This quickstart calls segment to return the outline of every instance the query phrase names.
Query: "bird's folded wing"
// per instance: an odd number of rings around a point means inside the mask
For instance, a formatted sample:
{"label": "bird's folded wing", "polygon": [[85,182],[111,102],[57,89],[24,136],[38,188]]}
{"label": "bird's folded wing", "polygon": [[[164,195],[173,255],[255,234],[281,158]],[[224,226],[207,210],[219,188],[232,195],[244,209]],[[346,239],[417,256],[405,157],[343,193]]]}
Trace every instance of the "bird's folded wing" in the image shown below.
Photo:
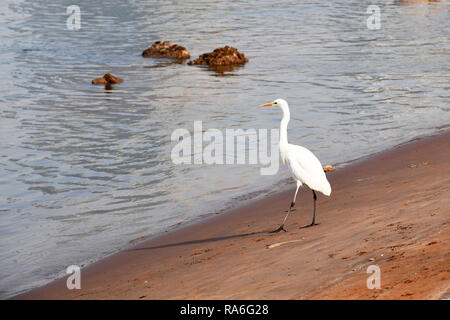
{"label": "bird's folded wing", "polygon": [[322,167],[321,163],[313,153],[307,149],[303,147],[294,145],[290,145],[288,153],[287,160],[294,176],[296,178],[306,184],[311,188],[318,191],[328,194],[329,185]]}

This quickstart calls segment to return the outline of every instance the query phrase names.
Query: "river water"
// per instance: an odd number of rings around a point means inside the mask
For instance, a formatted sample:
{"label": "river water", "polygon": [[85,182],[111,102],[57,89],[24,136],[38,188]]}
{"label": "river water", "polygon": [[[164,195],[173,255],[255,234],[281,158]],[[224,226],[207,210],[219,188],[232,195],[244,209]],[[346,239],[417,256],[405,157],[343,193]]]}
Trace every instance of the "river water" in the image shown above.
{"label": "river water", "polygon": [[[0,5],[0,296],[5,298],[46,283],[63,274],[69,264],[85,265],[126,247],[131,239],[155,235],[240,204],[247,200],[281,189],[290,173],[282,166],[276,175],[260,175],[261,164],[220,165],[196,164],[175,165],[171,159],[172,131],[183,128],[192,133],[195,121],[202,121],[203,129],[270,129],[278,127],[281,114],[277,108],[256,108],[260,105],[282,97],[290,103],[291,117],[288,134],[290,142],[308,147],[326,164],[342,166],[350,161],[449,126],[450,40],[450,2],[409,4],[399,1],[376,2],[380,9],[380,29],[372,30],[367,27],[367,8],[373,1],[326,0],[294,1],[146,1],[142,0],[76,1],[80,9],[80,30],[67,29],[67,8],[73,1],[3,0]],[[141,52],[157,40],[171,40],[188,48],[193,58],[222,45],[234,45],[251,60],[245,66],[220,72],[206,68],[141,57]],[[124,82],[109,89],[91,84],[91,80],[107,72],[123,78]]]}

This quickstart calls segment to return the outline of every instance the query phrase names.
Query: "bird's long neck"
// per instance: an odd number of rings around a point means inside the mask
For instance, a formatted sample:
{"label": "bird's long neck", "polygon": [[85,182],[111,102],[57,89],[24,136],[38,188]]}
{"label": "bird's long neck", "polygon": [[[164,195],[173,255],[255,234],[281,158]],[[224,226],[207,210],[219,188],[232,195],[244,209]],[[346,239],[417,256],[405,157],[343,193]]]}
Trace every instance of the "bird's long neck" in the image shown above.
{"label": "bird's long neck", "polygon": [[290,120],[290,114],[289,109],[287,105],[282,105],[281,108],[283,111],[283,117],[280,124],[280,141],[279,143],[280,149],[287,147],[288,143],[287,134],[287,130],[288,124]]}

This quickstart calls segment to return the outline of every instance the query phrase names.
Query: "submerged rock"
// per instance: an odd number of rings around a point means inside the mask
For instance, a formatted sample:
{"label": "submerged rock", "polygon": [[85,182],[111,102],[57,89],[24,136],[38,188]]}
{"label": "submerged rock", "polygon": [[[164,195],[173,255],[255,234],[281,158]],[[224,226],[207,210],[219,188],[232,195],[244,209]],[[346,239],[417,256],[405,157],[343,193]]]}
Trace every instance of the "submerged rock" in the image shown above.
{"label": "submerged rock", "polygon": [[149,48],[143,51],[142,56],[146,57],[159,58],[167,58],[183,60],[190,58],[190,54],[188,50],[184,47],[171,42],[165,41],[157,41]]}
{"label": "submerged rock", "polygon": [[103,77],[92,80],[92,84],[99,84],[106,85],[117,84],[123,82],[123,79],[119,78],[114,76],[109,73],[108,73],[103,76]]}
{"label": "submerged rock", "polygon": [[237,65],[244,64],[250,60],[242,53],[240,53],[237,49],[233,47],[226,46],[224,47],[215,49],[213,52],[207,53],[200,55],[198,59],[193,60],[188,63],[190,65],[201,65],[222,66]]}

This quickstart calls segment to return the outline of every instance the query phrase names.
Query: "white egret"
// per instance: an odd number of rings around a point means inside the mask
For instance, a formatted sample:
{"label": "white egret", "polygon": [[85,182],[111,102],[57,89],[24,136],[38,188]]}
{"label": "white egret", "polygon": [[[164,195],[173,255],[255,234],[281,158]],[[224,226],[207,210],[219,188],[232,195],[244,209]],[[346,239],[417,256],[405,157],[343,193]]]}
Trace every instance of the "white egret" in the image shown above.
{"label": "white egret", "polygon": [[259,107],[278,106],[283,112],[283,117],[280,124],[280,140],[279,145],[280,153],[283,163],[287,165],[290,169],[293,177],[297,182],[297,186],[293,200],[280,227],[272,232],[286,231],[284,226],[292,208],[294,207],[298,191],[302,184],[306,184],[311,189],[313,194],[314,204],[313,218],[311,224],[307,226],[315,225],[316,204],[317,196],[315,191],[318,191],[329,197],[331,193],[331,188],[320,162],[312,152],[301,146],[290,144],[288,143],[287,134],[287,127],[290,120],[290,113],[288,103],[282,99],[278,99],[273,102],[262,105]]}

